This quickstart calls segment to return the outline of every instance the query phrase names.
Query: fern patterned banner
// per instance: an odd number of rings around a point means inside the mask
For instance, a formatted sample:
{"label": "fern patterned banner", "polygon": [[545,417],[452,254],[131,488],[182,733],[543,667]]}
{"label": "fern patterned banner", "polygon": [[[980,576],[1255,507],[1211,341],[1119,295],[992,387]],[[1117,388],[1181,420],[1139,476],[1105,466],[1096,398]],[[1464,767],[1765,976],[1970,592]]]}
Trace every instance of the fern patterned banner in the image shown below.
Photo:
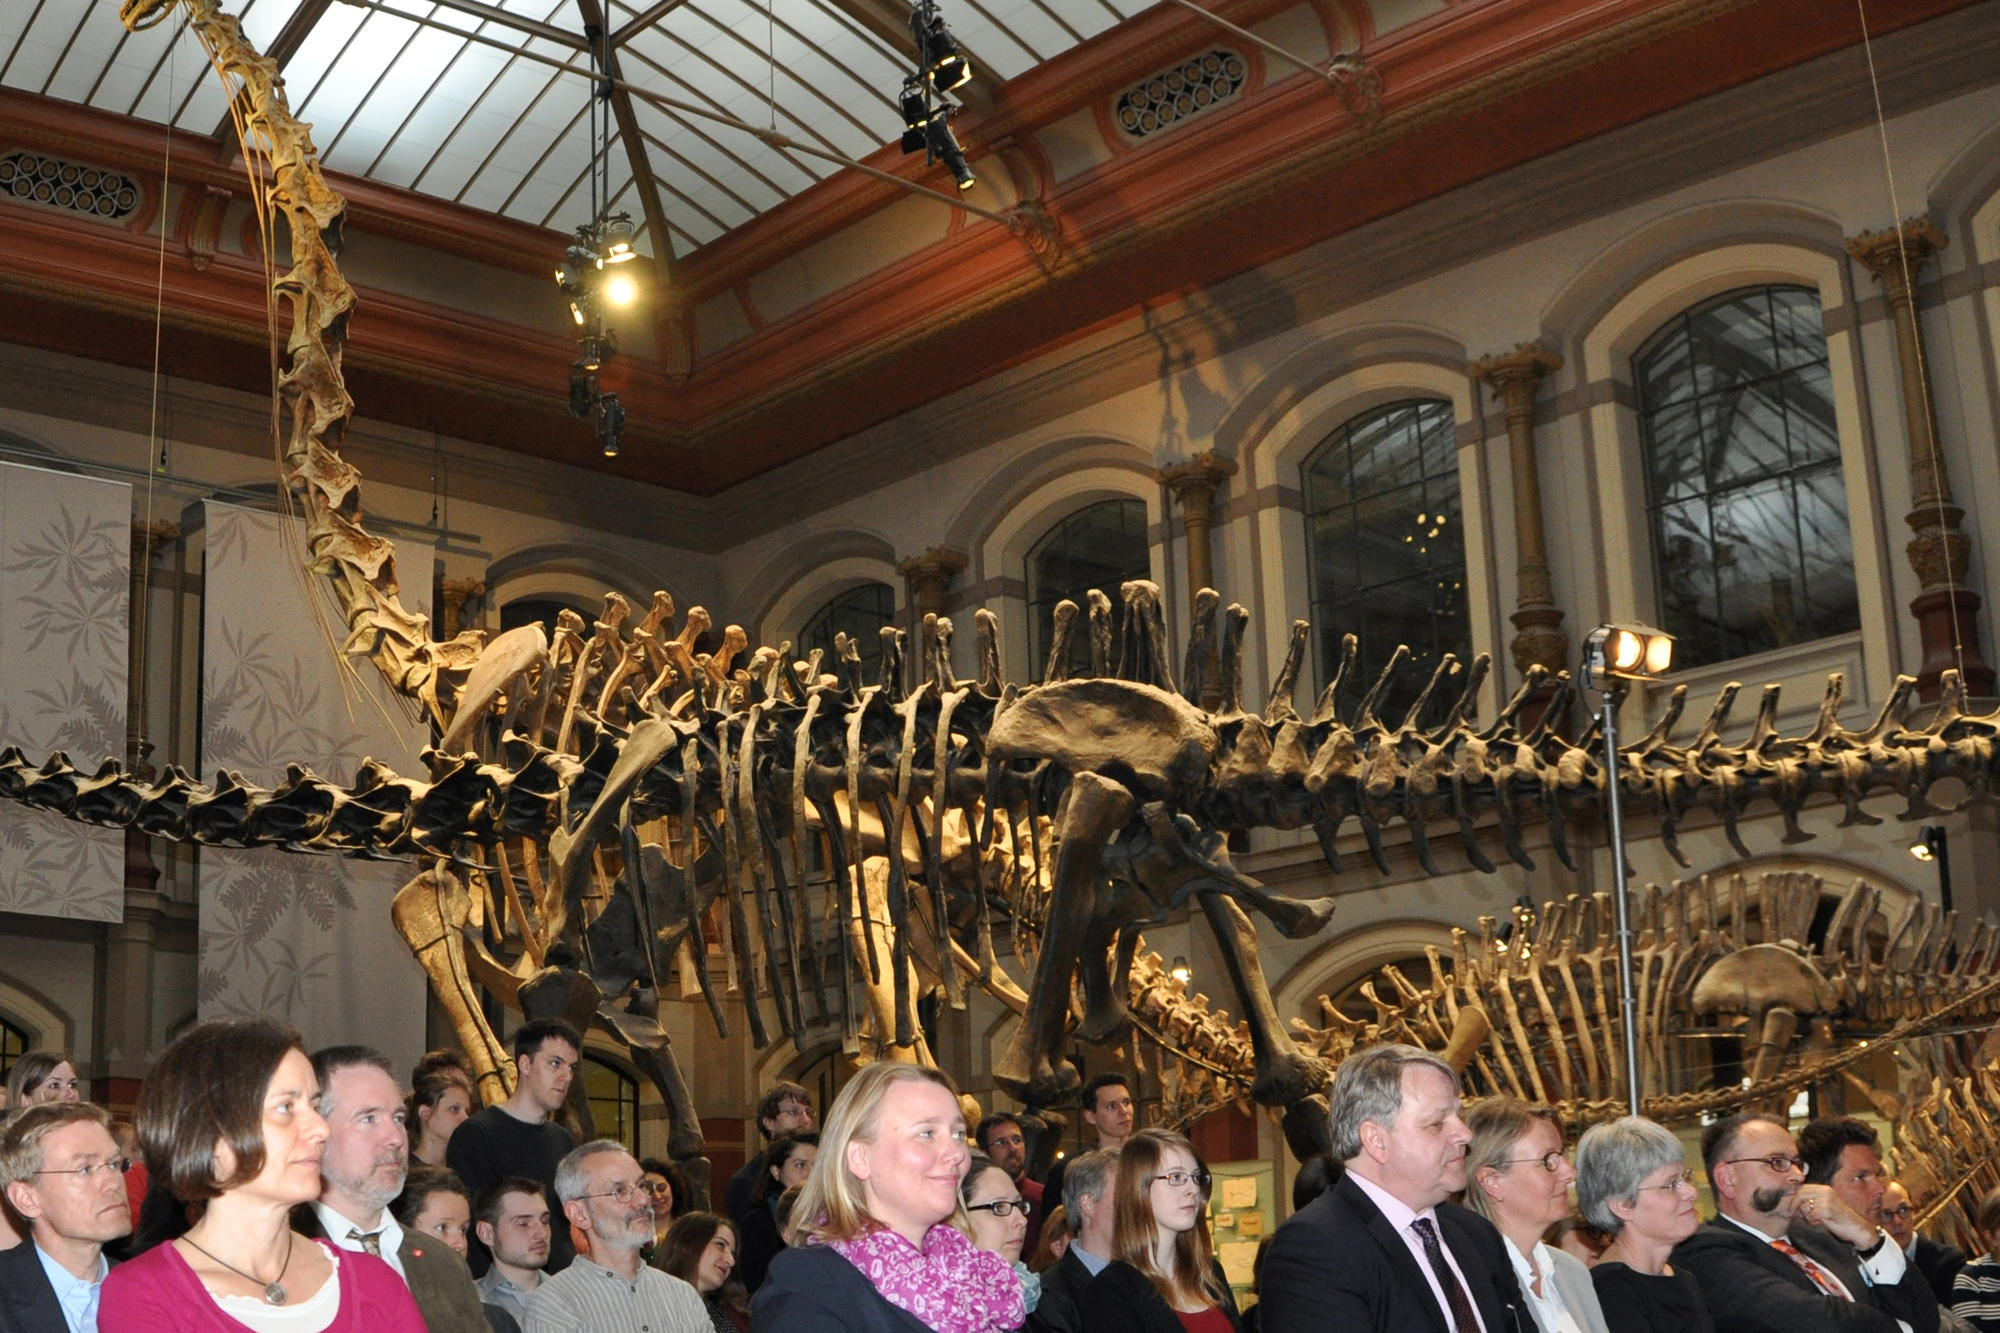
{"label": "fern patterned banner", "polygon": [[[270,788],[284,781],[287,762],[301,762],[329,780],[347,784],[369,756],[404,773],[417,773],[429,732],[406,703],[392,696],[365,662],[354,673],[343,669],[339,647],[346,633],[329,591],[303,570],[304,526],[273,514],[210,502],[203,505],[204,557],[201,777],[211,781],[224,768]],[[298,1026],[311,1048],[350,1041],[375,1046],[406,1070],[425,1047],[425,978],[391,923],[392,896],[419,869],[412,864],[209,847],[201,851],[199,878],[199,1016],[203,1018],[269,1017]],[[428,613],[433,547],[398,539],[404,605]]]}
{"label": "fern patterned banner", "polygon": [[[123,758],[126,749],[128,616],[132,494],[128,484],[0,462],[0,687],[0,734],[32,755],[64,750],[79,769],[92,770],[107,757]],[[16,807],[0,815],[0,911],[118,922],[123,916],[124,833],[68,822],[51,813]]]}

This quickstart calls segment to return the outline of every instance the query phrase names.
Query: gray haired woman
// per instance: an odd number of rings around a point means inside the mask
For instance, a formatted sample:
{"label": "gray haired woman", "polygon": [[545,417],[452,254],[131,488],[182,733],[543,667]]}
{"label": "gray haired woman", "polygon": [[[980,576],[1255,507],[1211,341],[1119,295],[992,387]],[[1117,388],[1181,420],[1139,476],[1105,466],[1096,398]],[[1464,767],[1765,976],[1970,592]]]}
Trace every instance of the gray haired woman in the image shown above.
{"label": "gray haired woman", "polygon": [[1588,1269],[1579,1260],[1544,1243],[1542,1234],[1569,1214],[1569,1188],[1576,1174],[1566,1157],[1563,1133],[1551,1110],[1514,1097],[1494,1097],[1476,1104],[1464,1117],[1473,1134],[1466,1163],[1468,1183],[1464,1203],[1490,1220],[1508,1241],[1508,1255],[1541,1333],[1609,1333]]}
{"label": "gray haired woman", "polygon": [[1668,1261],[1673,1247],[1697,1230],[1696,1191],[1683,1144],[1669,1129],[1642,1117],[1629,1116],[1588,1129],[1579,1141],[1576,1164],[1578,1205],[1587,1221],[1613,1237],[1591,1274],[1611,1333],[1714,1333],[1714,1324],[1692,1274],[1675,1271]]}

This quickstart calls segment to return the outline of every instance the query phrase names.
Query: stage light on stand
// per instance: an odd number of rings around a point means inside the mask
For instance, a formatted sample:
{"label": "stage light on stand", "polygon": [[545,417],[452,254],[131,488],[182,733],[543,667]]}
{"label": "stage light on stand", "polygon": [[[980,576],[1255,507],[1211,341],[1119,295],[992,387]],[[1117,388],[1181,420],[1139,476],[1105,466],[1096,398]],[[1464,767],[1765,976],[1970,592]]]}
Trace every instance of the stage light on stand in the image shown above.
{"label": "stage light on stand", "polygon": [[1620,1003],[1628,1103],[1633,1114],[1639,1114],[1642,1101],[1637,1034],[1638,1007],[1633,966],[1633,944],[1622,815],[1622,787],[1617,745],[1617,708],[1632,681],[1657,678],[1670,668],[1673,636],[1647,626],[1600,625],[1585,639],[1581,675],[1583,687],[1602,691],[1601,727],[1605,767],[1604,783],[1612,859],[1612,886],[1619,955]]}

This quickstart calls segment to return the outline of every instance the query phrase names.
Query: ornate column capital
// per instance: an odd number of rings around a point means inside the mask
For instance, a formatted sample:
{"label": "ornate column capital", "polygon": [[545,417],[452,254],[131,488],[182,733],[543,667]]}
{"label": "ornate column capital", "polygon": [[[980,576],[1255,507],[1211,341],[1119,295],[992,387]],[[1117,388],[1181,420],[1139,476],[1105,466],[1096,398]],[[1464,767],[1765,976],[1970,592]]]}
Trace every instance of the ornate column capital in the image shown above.
{"label": "ornate column capital", "polygon": [[1562,368],[1564,358],[1533,340],[1518,345],[1513,352],[1491,356],[1471,363],[1468,368],[1473,375],[1499,395],[1511,419],[1515,412],[1531,413],[1534,396],[1541,380]]}
{"label": "ornate column capital", "polygon": [[1912,298],[1914,279],[1928,261],[1948,246],[1949,241],[1927,218],[1920,216],[1906,220],[1897,227],[1870,233],[1863,233],[1848,239],[1846,249],[1851,258],[1874,275],[1892,301],[1906,301]]}
{"label": "ornate column capital", "polygon": [[482,579],[458,579],[447,577],[441,580],[439,586],[443,601],[442,629],[447,637],[454,637],[465,628],[462,619],[465,606],[468,602],[484,597],[487,589]]}
{"label": "ornate column capital", "polygon": [[952,580],[968,566],[969,560],[966,553],[940,546],[930,548],[919,554],[906,558],[897,565],[897,570],[908,582],[918,614],[942,614],[945,594]]}
{"label": "ornate column capital", "polygon": [[1204,451],[1185,461],[1160,468],[1156,475],[1158,480],[1182,505],[1184,510],[1191,516],[1198,512],[1205,516],[1207,507],[1212,502],[1215,493],[1227,479],[1239,473],[1239,465],[1231,458]]}

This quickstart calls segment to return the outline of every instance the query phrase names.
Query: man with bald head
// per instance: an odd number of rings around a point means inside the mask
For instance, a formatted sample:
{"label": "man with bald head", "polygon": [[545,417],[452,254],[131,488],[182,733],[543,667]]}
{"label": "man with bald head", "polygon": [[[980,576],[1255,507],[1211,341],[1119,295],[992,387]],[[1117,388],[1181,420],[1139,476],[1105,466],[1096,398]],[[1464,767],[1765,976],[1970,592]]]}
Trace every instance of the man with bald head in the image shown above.
{"label": "man with bald head", "polygon": [[1957,1274],[1968,1262],[1968,1257],[1957,1247],[1937,1242],[1916,1232],[1913,1200],[1903,1183],[1891,1180],[1885,1187],[1880,1207],[1880,1223],[1895,1243],[1924,1276],[1941,1305],[1948,1307],[1952,1299],[1952,1287]]}
{"label": "man with bald head", "polygon": [[1265,1258],[1260,1286],[1260,1327],[1283,1333],[1506,1333],[1538,1327],[1520,1292],[1502,1236],[1488,1221],[1445,1200],[1466,1186],[1466,1154],[1472,1135],[1462,1118],[1457,1074],[1446,1062],[1411,1045],[1385,1045],[1356,1053],[1341,1064],[1330,1098],[1331,1156],[1346,1163],[1342,1180],[1278,1227]]}
{"label": "man with bald head", "polygon": [[[1703,1135],[1703,1157],[1719,1215],[1674,1249],[1672,1266],[1695,1275],[1720,1333],[1938,1333],[1940,1307],[1919,1273],[1869,1215],[1858,1214],[1829,1183],[1807,1183],[1799,1145],[1782,1119],[1767,1115],[1736,1115],[1715,1123]],[[1819,1158],[1830,1158],[1850,1197],[1879,1198],[1879,1158],[1846,1126],[1809,1125],[1804,1136]]]}

